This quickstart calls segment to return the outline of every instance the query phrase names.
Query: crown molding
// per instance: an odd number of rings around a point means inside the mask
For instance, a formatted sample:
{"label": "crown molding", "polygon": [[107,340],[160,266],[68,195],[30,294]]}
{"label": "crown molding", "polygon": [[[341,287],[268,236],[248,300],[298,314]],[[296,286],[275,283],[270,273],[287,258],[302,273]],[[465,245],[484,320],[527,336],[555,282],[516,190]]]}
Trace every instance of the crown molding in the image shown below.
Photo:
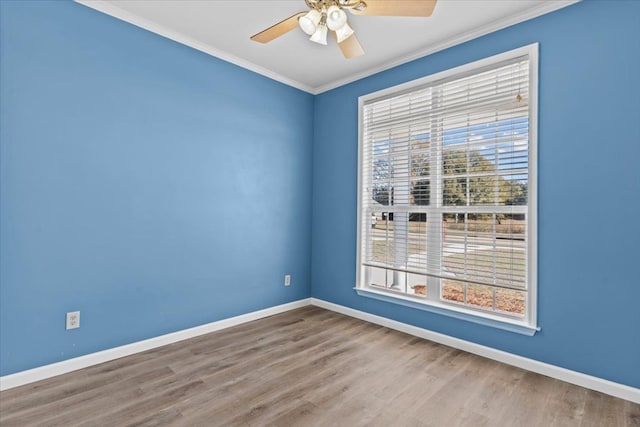
{"label": "crown molding", "polygon": [[560,9],[582,1],[583,0],[560,0],[556,1],[548,1],[537,7],[528,10],[524,12],[501,19],[471,31],[461,33],[444,42],[422,49],[384,64],[346,78],[334,81],[314,88],[312,94],[319,94],[353,82],[412,61],[435,53],[508,27],[540,16]]}
{"label": "crown molding", "polygon": [[287,85],[312,94],[316,94],[314,88],[270,70],[254,63],[243,59],[186,35],[182,33],[168,28],[155,22],[151,21],[129,12],[103,0],[73,0],[77,3],[88,7],[144,29],[217,58],[246,69]]}
{"label": "crown molding", "polygon": [[210,55],[282,83],[312,94],[317,95],[378,73],[474,39],[577,3],[582,0],[565,0],[547,1],[534,8],[521,13],[498,20],[471,31],[461,33],[456,35],[444,42],[429,46],[405,56],[400,57],[376,67],[370,68],[362,72],[315,87],[310,86],[296,80],[287,77],[249,61],[243,59],[183,34],[124,10],[104,0],[74,0],[75,2],[152,32]]}

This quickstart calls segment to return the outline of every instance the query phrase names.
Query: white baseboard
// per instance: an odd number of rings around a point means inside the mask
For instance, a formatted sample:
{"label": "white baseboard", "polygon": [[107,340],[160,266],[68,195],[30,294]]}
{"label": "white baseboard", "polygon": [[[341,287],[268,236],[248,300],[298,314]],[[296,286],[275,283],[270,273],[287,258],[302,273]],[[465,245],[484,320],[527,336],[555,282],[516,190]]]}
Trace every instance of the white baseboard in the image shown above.
{"label": "white baseboard", "polygon": [[617,383],[527,358],[414,326],[315,298],[307,298],[203,325],[79,357],[0,377],[0,391],[9,389],[84,368],[155,348],[266,317],[309,305],[313,305],[439,343],[517,367],[640,404],[640,389]]}
{"label": "white baseboard", "polygon": [[488,347],[393,320],[315,298],[311,298],[311,304],[323,308],[409,334],[494,360],[540,374],[636,403],[640,403],[640,389],[574,371]]}
{"label": "white baseboard", "polygon": [[66,373],[102,363],[191,338],[223,329],[309,305],[310,297],[296,301],[252,312],[164,335],[101,351],[39,367],[0,377],[0,391],[9,389]]}

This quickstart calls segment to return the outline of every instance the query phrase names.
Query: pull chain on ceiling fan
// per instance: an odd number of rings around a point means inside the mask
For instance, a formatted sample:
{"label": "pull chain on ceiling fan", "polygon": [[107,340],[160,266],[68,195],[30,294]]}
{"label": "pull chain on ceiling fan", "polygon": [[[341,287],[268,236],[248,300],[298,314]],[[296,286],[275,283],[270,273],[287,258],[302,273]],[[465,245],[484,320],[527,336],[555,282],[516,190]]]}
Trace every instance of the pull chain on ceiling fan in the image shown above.
{"label": "pull chain on ceiling fan", "polygon": [[349,23],[345,9],[355,15],[384,16],[403,16],[428,17],[432,15],[437,0],[304,0],[310,10],[306,12],[300,12],[252,36],[251,40],[263,43],[267,43],[299,26],[309,36],[311,41],[321,44],[326,45],[329,30],[336,40],[345,58],[350,58],[362,55],[364,52]]}

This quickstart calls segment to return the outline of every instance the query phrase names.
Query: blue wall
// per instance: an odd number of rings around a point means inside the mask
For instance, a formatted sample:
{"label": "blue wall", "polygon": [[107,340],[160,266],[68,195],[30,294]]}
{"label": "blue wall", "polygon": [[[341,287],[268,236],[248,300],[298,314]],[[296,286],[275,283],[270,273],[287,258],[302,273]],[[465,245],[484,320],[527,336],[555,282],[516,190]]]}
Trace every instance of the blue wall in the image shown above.
{"label": "blue wall", "polygon": [[[0,375],[4,375],[310,296],[310,232],[313,96],[168,40],[78,4],[67,2],[1,2],[1,95],[0,136],[1,148],[0,275]],[[81,310],[81,329],[70,331],[64,329],[65,311]],[[283,287],[284,273],[292,273],[292,287]]]}
{"label": "blue wall", "polygon": [[[640,206],[640,90],[637,82],[640,65],[640,2],[585,2],[508,28],[319,95],[315,99],[312,247],[312,296],[524,356],[640,388],[640,275],[637,270],[640,257],[640,222],[637,217]],[[363,297],[354,293],[356,254],[357,100],[359,96],[535,42],[540,42],[539,167],[539,324],[543,330],[532,338]]]}
{"label": "blue wall", "polygon": [[[1,2],[0,9],[0,376],[313,295],[326,300],[640,388],[640,278],[634,270],[640,258],[640,223],[635,216],[640,207],[640,94],[636,80],[640,62],[640,2],[583,2],[314,97],[70,2]],[[355,295],[357,123],[358,96],[534,42],[540,42],[539,193],[539,321],[542,331],[531,338]],[[82,310],[82,328],[64,331],[64,312]],[[293,287],[282,287],[283,274],[293,274]]]}

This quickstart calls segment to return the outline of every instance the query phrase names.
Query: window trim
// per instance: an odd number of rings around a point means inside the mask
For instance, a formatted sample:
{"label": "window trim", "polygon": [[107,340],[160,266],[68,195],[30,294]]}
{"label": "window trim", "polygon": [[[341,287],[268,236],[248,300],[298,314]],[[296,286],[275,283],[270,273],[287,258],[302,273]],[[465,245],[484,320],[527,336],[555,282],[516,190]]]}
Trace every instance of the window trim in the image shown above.
{"label": "window trim", "polygon": [[[356,278],[355,292],[359,295],[415,308],[531,336],[539,331],[537,315],[537,206],[538,192],[537,187],[538,155],[538,90],[539,68],[538,61],[539,43],[534,43],[522,47],[430,75],[368,94],[360,96],[358,100],[358,159],[357,182],[357,233]],[[528,266],[527,277],[528,283],[526,317],[521,320],[517,320],[463,307],[454,306],[437,301],[429,300],[372,289],[362,282],[362,240],[363,208],[362,204],[363,182],[363,106],[377,99],[400,95],[404,92],[409,92],[420,86],[451,77],[476,72],[483,68],[525,55],[528,55],[529,63],[529,158],[529,170],[528,174],[529,196],[527,209],[529,237],[527,251]]]}

